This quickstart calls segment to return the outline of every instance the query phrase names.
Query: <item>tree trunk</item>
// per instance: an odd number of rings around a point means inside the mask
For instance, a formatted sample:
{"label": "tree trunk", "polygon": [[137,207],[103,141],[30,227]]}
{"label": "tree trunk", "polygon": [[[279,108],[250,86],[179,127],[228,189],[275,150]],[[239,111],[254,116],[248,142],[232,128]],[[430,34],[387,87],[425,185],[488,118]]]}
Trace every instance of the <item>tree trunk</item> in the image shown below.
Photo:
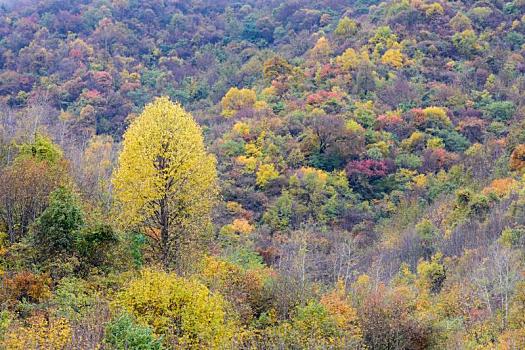
{"label": "tree trunk", "polygon": [[168,269],[170,261],[169,236],[169,223],[168,216],[167,199],[165,196],[160,203],[161,237],[160,237],[162,257],[161,257],[164,267]]}
{"label": "tree trunk", "polygon": [[3,218],[5,222],[6,225],[9,242],[10,244],[15,243],[16,237],[15,223],[14,212],[15,212],[14,207],[12,202],[8,200],[7,200],[3,203],[5,210],[4,208],[4,213]]}

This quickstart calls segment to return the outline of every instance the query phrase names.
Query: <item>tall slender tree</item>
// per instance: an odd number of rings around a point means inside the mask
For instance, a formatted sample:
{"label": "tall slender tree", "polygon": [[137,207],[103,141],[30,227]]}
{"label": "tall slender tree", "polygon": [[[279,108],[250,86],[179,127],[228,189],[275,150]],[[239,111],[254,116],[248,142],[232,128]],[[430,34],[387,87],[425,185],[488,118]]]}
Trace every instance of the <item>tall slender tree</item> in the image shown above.
{"label": "tall slender tree", "polygon": [[191,116],[179,105],[172,102],[166,97],[161,97],[146,106],[142,114],[134,120],[124,135],[123,147],[113,181],[116,197],[121,206],[122,213],[126,223],[141,226],[151,240],[159,258],[165,267],[177,266],[179,270],[196,245],[210,230],[210,214],[217,192],[216,159],[206,152],[201,129]]}

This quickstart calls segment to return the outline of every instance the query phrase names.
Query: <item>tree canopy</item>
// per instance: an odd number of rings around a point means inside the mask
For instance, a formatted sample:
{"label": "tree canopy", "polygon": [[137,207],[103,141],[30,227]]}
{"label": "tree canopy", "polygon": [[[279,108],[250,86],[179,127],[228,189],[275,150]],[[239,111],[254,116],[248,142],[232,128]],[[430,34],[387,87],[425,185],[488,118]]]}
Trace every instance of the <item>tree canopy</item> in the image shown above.
{"label": "tree canopy", "polygon": [[131,124],[124,135],[123,146],[113,180],[116,198],[122,206],[123,220],[130,225],[141,225],[155,245],[160,259],[165,266],[180,263],[194,242],[209,234],[210,212],[213,206],[217,191],[216,185],[216,162],[214,157],[206,152],[201,129],[189,113],[185,112],[181,106],[173,103],[167,97],[161,97],[147,105],[142,113]]}

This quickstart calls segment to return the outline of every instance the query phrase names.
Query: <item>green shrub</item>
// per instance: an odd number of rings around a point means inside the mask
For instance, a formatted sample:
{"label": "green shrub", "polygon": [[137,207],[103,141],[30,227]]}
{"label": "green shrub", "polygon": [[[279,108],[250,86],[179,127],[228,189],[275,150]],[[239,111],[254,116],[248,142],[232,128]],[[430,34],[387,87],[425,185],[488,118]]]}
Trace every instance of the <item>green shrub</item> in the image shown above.
{"label": "green shrub", "polygon": [[497,101],[489,104],[483,109],[487,117],[489,117],[494,120],[499,121],[506,121],[511,119],[516,110],[514,103],[510,101]]}
{"label": "green shrub", "polygon": [[113,350],[159,350],[163,349],[161,339],[156,339],[153,334],[150,328],[136,324],[132,318],[132,317],[124,313],[107,325],[104,342],[108,349]]}
{"label": "green shrub", "polygon": [[35,234],[35,246],[40,252],[41,256],[45,259],[54,257],[58,254],[62,254],[71,255],[74,251],[80,229],[84,226],[83,212],[79,204],[78,198],[68,188],[59,188],[50,194],[50,202],[48,207],[36,221]]}
{"label": "green shrub", "polygon": [[396,166],[400,167],[401,168],[413,169],[417,169],[421,167],[422,165],[422,161],[421,157],[415,154],[411,153],[402,153],[397,156],[395,160]]}
{"label": "green shrub", "polygon": [[59,315],[71,320],[75,320],[79,319],[89,311],[94,303],[94,296],[90,293],[93,293],[87,287],[85,281],[75,278],[63,278],[59,283],[55,289],[53,299],[52,297],[52,302],[58,309]]}

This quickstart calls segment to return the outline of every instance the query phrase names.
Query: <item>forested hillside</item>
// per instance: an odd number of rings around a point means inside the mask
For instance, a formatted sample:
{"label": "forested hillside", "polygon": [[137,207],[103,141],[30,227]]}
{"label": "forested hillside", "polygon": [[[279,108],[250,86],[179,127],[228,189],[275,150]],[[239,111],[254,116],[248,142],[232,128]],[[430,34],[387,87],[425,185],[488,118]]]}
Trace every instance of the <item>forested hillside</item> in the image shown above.
{"label": "forested hillside", "polygon": [[367,349],[374,350],[463,349],[525,349],[525,1],[339,0],[0,0],[0,350],[130,349]]}

